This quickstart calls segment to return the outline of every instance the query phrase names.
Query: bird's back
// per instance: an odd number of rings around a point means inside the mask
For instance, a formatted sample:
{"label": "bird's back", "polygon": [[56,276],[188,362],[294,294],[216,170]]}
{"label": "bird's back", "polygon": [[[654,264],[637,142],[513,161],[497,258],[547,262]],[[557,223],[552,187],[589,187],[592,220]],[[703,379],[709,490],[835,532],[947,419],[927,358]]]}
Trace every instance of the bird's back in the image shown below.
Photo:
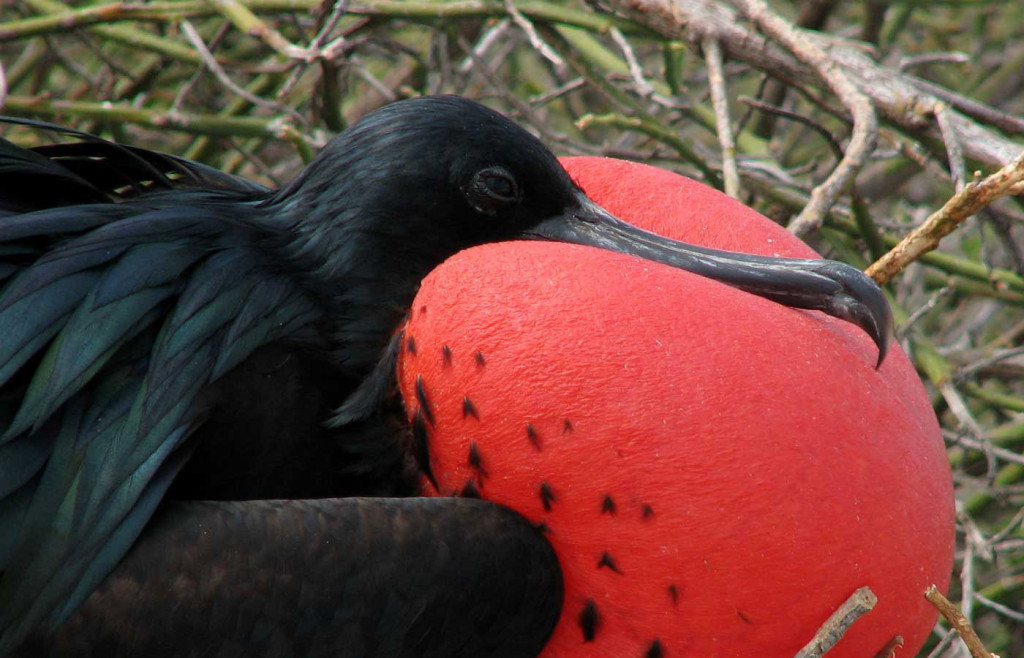
{"label": "bird's back", "polygon": [[180,472],[174,492],[178,497],[237,499],[329,495],[339,467],[314,443],[323,437],[323,423],[354,382],[331,376],[331,365],[317,356],[321,310],[305,289],[261,251],[251,219],[259,216],[264,190],[257,185],[172,157],[94,140],[27,151],[0,139],[0,337],[0,617],[0,654],[4,654],[35,626],[54,627],[81,603],[129,549]]}

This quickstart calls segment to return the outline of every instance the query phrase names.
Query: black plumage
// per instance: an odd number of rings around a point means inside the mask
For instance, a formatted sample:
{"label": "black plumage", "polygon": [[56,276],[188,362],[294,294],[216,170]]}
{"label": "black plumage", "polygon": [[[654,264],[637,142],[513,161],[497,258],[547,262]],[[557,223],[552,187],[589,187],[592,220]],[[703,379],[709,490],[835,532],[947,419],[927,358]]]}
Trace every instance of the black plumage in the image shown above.
{"label": "black plumage", "polygon": [[[335,139],[301,175],[280,190],[270,190],[187,160],[115,144],[45,124],[29,124],[70,133],[85,141],[26,150],[0,140],[0,466],[0,656],[28,639],[45,644],[128,555],[95,597],[111,596],[119,579],[146,579],[156,564],[178,569],[166,550],[196,551],[197,560],[216,560],[216,548],[192,542],[168,549],[160,527],[186,528],[188,514],[211,515],[243,552],[294,522],[320,523],[328,508],[366,536],[330,535],[362,578],[326,578],[323,584],[375,596],[397,576],[361,540],[420,557],[447,550],[466,514],[505,519],[509,513],[482,502],[434,502],[413,544],[395,544],[393,510],[412,510],[399,502],[282,504],[273,509],[280,528],[251,527],[266,505],[160,507],[163,500],[335,499],[354,495],[408,495],[416,492],[419,467],[429,471],[429,401],[424,390],[411,431],[394,393],[393,369],[403,339],[397,332],[422,278],[445,258],[475,244],[519,238],[565,240],[628,252],[719,277],[738,287],[799,307],[820,309],[856,323],[873,336],[883,354],[889,331],[888,307],[877,288],[855,270],[839,263],[737,256],[677,244],[624,225],[585,198],[544,145],[502,116],[463,98],[418,98],[384,107]],[[523,549],[502,559],[509,574],[541,568],[537,595],[550,604],[515,610],[510,600],[474,600],[438,594],[433,601],[452,617],[479,608],[481,636],[526,624],[546,634],[554,626],[561,594],[555,567],[533,527],[505,524],[500,532]],[[410,655],[392,647],[381,632],[362,655]],[[396,615],[390,633],[415,634],[419,617]],[[105,604],[88,603],[81,614],[102,614]],[[154,529],[128,553],[156,513]],[[233,574],[231,584],[245,581],[244,570]]]}
{"label": "black plumage", "polygon": [[[523,518],[509,510],[476,500],[421,498],[399,499],[350,498],[306,501],[176,502],[166,505],[144,531],[136,548],[61,629],[54,644],[44,637],[34,637],[15,655],[21,658],[107,658],[123,654],[127,645],[136,656],[236,655],[251,658],[282,656],[394,656],[407,658],[461,656],[513,657],[537,655],[551,629],[536,620],[557,618],[562,599],[548,595],[561,589],[560,572],[551,546]],[[224,555],[231,555],[231,569],[246,573],[246,580],[225,582]],[[445,543],[447,551],[422,551],[431,543]],[[374,555],[374,569],[366,569],[365,555]],[[505,600],[503,607],[472,602]],[[509,614],[517,610],[537,610],[535,614]]]}

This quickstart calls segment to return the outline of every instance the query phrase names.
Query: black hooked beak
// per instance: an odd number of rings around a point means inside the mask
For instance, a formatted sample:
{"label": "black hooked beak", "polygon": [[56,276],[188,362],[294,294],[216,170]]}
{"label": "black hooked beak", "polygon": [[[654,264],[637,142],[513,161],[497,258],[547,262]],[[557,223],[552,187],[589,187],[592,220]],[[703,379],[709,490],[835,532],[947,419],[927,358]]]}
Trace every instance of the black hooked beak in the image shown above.
{"label": "black hooked beak", "polygon": [[873,339],[879,350],[877,368],[886,356],[893,326],[890,308],[880,288],[861,271],[847,264],[830,260],[765,257],[705,248],[675,241],[640,229],[617,218],[580,193],[575,206],[563,214],[545,220],[531,230],[526,237],[587,245],[636,256],[698,274],[791,307],[818,310],[857,325]]}

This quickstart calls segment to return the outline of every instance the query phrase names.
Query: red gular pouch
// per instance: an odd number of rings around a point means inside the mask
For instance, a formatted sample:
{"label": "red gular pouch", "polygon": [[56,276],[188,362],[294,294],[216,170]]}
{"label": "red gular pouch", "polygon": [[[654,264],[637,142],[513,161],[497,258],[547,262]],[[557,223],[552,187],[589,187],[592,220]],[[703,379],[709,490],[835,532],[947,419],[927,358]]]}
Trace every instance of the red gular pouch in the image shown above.
{"label": "red gular pouch", "polygon": [[[949,582],[954,546],[954,513],[950,470],[936,418],[912,365],[897,344],[876,370],[877,348],[861,329],[820,312],[793,309],[671,267],[590,247],[542,242],[513,242],[481,246],[458,254],[425,278],[405,330],[417,349],[403,351],[398,374],[409,415],[426,414],[429,455],[438,495],[471,494],[511,507],[542,528],[560,558],[565,584],[565,608],[543,656],[792,657],[855,589],[869,585],[879,599],[875,609],[854,623],[829,658],[872,657],[897,634],[905,639],[899,656],[914,656],[937,618],[922,592],[933,583],[944,590]],[[813,258],[815,252],[770,220],[709,187],[654,167],[602,158],[568,158],[562,162],[589,197],[621,219],[677,240],[755,254]]]}

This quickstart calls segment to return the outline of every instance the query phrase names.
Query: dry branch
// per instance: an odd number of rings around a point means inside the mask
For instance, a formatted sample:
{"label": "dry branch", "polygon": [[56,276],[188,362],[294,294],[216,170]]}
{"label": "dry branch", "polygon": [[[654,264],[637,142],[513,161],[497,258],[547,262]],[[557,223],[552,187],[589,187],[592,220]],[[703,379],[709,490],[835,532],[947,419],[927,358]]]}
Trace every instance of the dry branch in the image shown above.
{"label": "dry branch", "polygon": [[971,654],[972,658],[1000,658],[987,651],[968,620],[933,584],[926,591],[924,595],[936,608],[957,632],[963,640]]}
{"label": "dry branch", "polygon": [[867,273],[880,284],[885,284],[908,265],[938,246],[942,238],[953,231],[972,215],[1002,196],[1024,193],[1021,188],[1024,181],[1024,152],[1010,163],[981,182],[970,183],[946,202],[942,208],[930,216],[924,223],[909,234],[897,245],[867,269]]}
{"label": "dry branch", "polygon": [[736,160],[736,151],[730,119],[729,108],[721,50],[716,40],[709,37],[702,43],[707,63],[710,90],[717,122],[718,136],[722,151],[724,191],[730,196],[739,199],[740,183]]}
{"label": "dry branch", "polygon": [[858,589],[833,613],[819,629],[812,640],[797,653],[795,658],[820,658],[839,642],[852,624],[863,615],[871,611],[877,603],[877,597],[870,588],[865,586]]}
{"label": "dry branch", "polygon": [[[939,99],[951,105],[950,122],[967,157],[989,165],[1004,166],[1017,156],[1020,146],[962,114],[971,108],[971,103],[947,90],[941,99],[932,92],[937,87],[918,78],[881,65],[871,58],[863,44],[809,31],[800,33],[815,47],[827,53],[829,58],[860,91],[868,96],[882,119],[905,130],[926,134],[936,139],[941,139],[932,111]],[[665,37],[684,41],[697,48],[706,36],[717,39],[728,57],[744,62],[784,82],[812,86],[820,84],[816,72],[786,49],[759,35],[742,20],[738,11],[720,3],[697,0],[612,0],[611,4],[624,14]]]}
{"label": "dry branch", "polygon": [[825,51],[808,38],[809,32],[800,31],[769,9],[763,0],[735,0],[744,14],[753,20],[764,33],[785,47],[799,60],[824,80],[852,115],[854,127],[849,144],[842,158],[825,181],[812,191],[810,202],[790,224],[788,228],[798,236],[819,228],[826,214],[866,162],[877,141],[877,120],[871,103],[866,94],[851,81],[841,67],[837,66]]}

